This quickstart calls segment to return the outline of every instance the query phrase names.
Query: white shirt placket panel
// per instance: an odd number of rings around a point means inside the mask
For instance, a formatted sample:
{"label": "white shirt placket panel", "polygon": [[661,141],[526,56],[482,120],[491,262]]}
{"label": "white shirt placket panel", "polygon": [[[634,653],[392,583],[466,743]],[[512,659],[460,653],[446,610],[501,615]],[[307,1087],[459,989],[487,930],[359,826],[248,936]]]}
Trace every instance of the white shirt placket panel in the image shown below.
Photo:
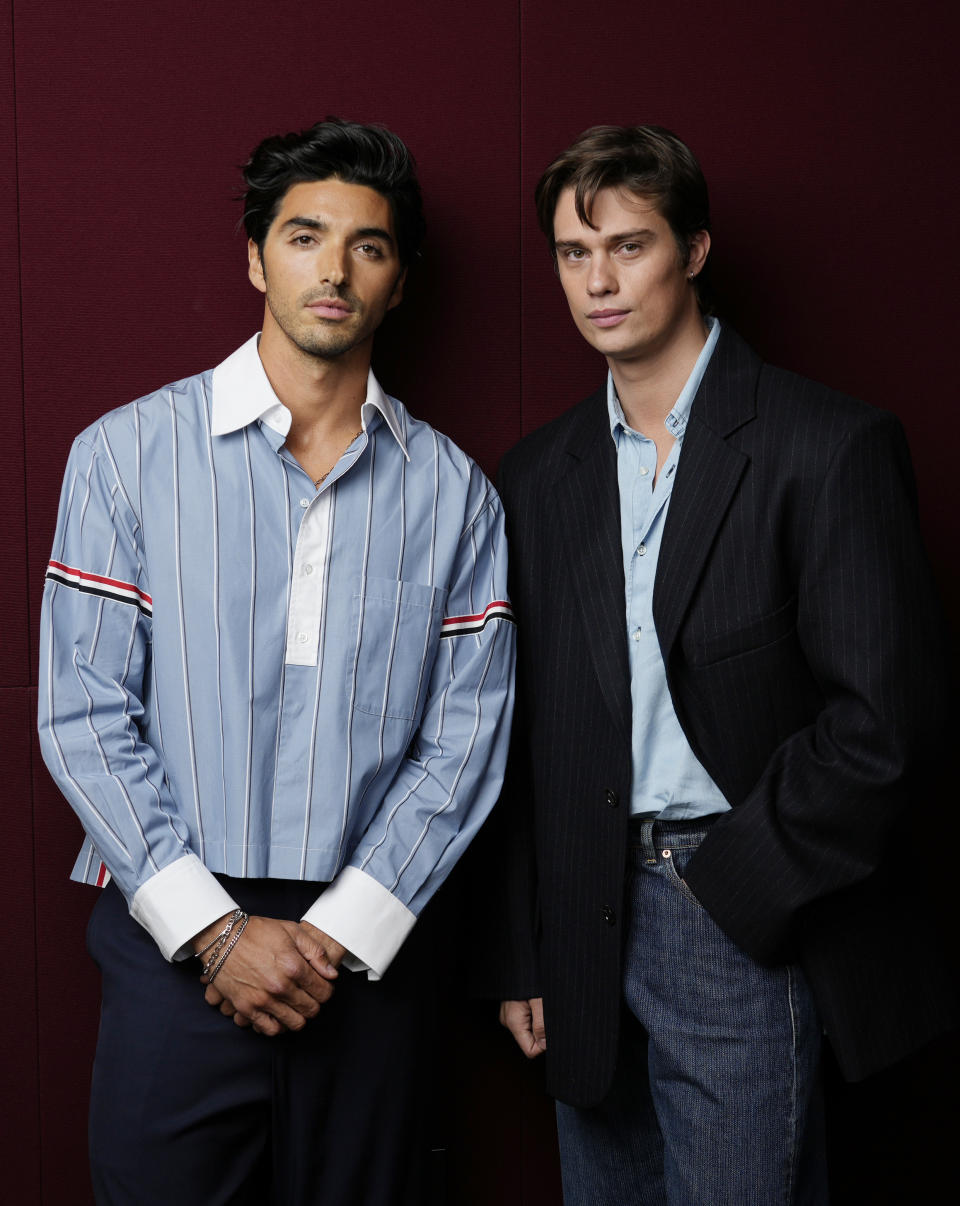
{"label": "white shirt placket panel", "polygon": [[312,498],[301,498],[298,503],[304,511],[298,532],[293,563],[287,626],[285,661],[289,665],[316,666],[318,659],[330,523],[331,493],[329,489]]}

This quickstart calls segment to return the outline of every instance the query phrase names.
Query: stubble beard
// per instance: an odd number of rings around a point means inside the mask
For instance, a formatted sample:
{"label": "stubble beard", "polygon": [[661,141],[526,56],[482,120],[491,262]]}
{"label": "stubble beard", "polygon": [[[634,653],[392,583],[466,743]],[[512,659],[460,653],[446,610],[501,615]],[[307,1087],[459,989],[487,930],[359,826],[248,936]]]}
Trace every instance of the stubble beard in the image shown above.
{"label": "stubble beard", "polygon": [[[319,320],[315,326],[305,324],[285,308],[275,305],[268,289],[267,304],[276,323],[295,346],[306,355],[316,359],[333,360],[345,355],[367,336],[363,329],[364,311],[359,299],[350,294],[338,291],[336,297],[347,302],[351,307],[350,317],[343,323],[336,323],[331,320]],[[298,303],[297,316],[305,305],[319,299],[307,296]]]}

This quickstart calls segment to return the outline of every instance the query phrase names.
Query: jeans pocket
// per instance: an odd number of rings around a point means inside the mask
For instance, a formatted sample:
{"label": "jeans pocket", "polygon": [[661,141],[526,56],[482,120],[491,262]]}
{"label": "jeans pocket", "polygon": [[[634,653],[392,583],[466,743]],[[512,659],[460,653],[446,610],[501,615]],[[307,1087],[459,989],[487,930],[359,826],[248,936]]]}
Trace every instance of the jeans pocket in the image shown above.
{"label": "jeans pocket", "polygon": [[688,886],[683,876],[686,864],[695,852],[696,846],[689,847],[665,848],[660,852],[667,880],[693,904],[699,909],[703,909],[701,903]]}

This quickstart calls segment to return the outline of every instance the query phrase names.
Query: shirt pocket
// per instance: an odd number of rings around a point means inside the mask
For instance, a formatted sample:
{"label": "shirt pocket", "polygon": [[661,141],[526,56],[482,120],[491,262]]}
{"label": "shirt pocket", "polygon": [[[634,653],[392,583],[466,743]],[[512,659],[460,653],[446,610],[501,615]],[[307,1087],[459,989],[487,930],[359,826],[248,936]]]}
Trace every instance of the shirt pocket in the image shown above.
{"label": "shirt pocket", "polygon": [[418,716],[436,653],[447,593],[446,589],[409,581],[368,576],[352,598],[352,632],[357,633],[357,646],[352,665],[348,666],[348,695],[356,710],[373,715],[412,721]]}

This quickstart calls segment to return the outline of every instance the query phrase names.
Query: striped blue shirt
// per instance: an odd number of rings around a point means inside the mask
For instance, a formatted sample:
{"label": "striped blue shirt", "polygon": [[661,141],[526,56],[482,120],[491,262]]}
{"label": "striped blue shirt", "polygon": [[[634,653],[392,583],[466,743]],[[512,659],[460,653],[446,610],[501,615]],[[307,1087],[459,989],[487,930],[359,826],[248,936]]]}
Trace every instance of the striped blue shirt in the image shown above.
{"label": "striped blue shirt", "polygon": [[461,450],[383,393],[371,372],[362,413],[363,430],[318,488],[284,446],[292,417],[271,388],[253,338],[213,371],[185,379],[107,415],[76,438],[68,463],[43,603],[39,719],[44,758],[88,835],[72,874],[90,884],[112,877],[167,959],[184,956],[189,938],[235,906],[213,873],[331,882],[305,916],[351,951],[350,965],[381,974],[497,798],[511,716],[514,631],[506,590],[506,558],[500,502],[488,480]]}
{"label": "striped blue shirt", "polygon": [[706,342],[664,425],[675,441],[658,475],[655,442],[628,426],[612,380],[608,373],[607,397],[612,436],[616,445],[626,594],[626,619],[631,678],[633,771],[630,814],[669,820],[683,820],[729,810],[729,804],[691,749],[674,710],[653,617],[653,593],[662,536],[691,407],[719,337],[720,323],[711,317]]}

